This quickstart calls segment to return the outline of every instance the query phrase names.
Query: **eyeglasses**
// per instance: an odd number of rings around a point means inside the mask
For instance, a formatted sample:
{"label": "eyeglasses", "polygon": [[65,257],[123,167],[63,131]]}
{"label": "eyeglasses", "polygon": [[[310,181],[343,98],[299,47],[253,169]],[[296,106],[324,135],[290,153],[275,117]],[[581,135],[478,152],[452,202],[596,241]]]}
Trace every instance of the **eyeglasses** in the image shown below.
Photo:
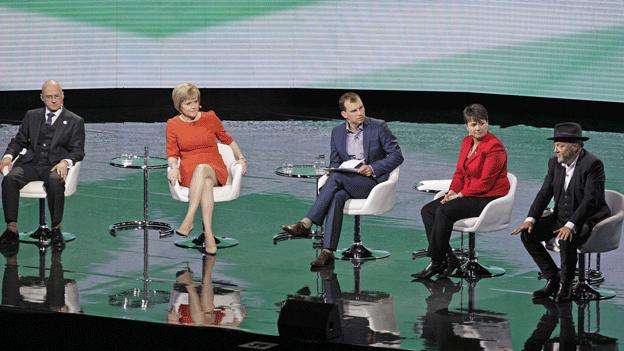
{"label": "eyeglasses", "polygon": [[44,95],[43,97],[44,99],[49,101],[56,100],[60,100],[62,97],[63,96],[55,95]]}

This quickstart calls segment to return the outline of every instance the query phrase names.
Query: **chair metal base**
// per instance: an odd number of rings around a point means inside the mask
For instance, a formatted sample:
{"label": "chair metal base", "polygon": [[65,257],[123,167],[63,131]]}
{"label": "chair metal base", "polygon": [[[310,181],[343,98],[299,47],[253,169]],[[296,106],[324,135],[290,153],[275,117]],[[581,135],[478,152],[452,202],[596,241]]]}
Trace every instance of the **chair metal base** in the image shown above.
{"label": "chair metal base", "polygon": [[387,251],[383,250],[379,250],[369,249],[360,243],[353,243],[351,247],[345,249],[337,250],[336,255],[338,259],[354,262],[359,262],[386,258],[392,255]]}
{"label": "chair metal base", "polygon": [[[186,248],[190,248],[199,249],[203,248],[203,241],[199,237],[179,240],[174,242],[177,247]],[[215,236],[215,240],[218,249],[229,248],[238,245],[239,241],[236,239],[228,237],[223,237]]]}
{"label": "chair metal base", "polygon": [[[37,230],[29,232],[23,232],[19,233],[19,241],[24,243],[39,244],[46,246],[50,244],[51,238],[51,230],[46,227],[39,227]],[[68,232],[62,232],[63,237],[66,242],[70,242],[76,239],[76,235]]]}
{"label": "chair metal base", "polygon": [[611,290],[594,287],[585,282],[586,283],[580,283],[575,286],[573,290],[573,300],[577,301],[594,300],[604,300],[612,298],[616,296],[615,292]]}
{"label": "chair metal base", "polygon": [[491,266],[486,266],[481,264],[475,260],[470,260],[455,270],[450,276],[458,278],[473,279],[485,278],[501,276],[505,273],[505,270],[499,267]]}
{"label": "chair metal base", "polygon": [[170,293],[168,291],[147,289],[149,290],[144,290],[137,288],[124,291],[109,296],[109,305],[115,306],[119,306],[125,309],[134,308],[140,308],[144,310],[157,304],[163,304],[169,302]]}
{"label": "chair metal base", "polygon": [[[115,237],[118,231],[127,230],[137,230],[144,229],[145,225],[145,221],[140,221],[137,220],[133,221],[128,221],[116,223],[109,226],[109,234]],[[147,226],[148,230],[159,230],[159,238],[163,238],[172,236],[174,232],[172,228],[168,223],[153,221],[147,221]]]}

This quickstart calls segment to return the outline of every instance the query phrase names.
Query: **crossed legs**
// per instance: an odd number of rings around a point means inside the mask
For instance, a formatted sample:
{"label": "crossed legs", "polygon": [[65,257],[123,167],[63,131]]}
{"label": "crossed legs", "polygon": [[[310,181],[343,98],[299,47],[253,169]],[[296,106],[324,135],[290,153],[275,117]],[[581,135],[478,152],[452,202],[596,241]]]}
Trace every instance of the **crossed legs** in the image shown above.
{"label": "crossed legs", "polygon": [[201,208],[201,214],[205,237],[205,248],[207,253],[214,253],[217,249],[215,239],[212,230],[212,218],[214,203],[213,189],[217,182],[215,173],[211,166],[207,164],[199,164],[194,170],[189,189],[189,203],[187,212],[178,230],[182,233],[188,233],[192,230],[195,215],[198,208]]}

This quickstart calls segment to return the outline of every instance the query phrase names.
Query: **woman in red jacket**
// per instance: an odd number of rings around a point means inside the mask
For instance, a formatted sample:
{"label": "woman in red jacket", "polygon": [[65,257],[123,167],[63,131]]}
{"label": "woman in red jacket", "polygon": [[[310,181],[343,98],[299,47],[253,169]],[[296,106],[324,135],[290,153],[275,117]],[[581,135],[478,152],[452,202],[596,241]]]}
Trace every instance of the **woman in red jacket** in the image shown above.
{"label": "woman in red jacket", "polygon": [[484,207],[491,201],[508,193],[510,186],[507,176],[507,155],[503,144],[492,134],[488,132],[488,113],[484,106],[477,104],[471,104],[464,109],[463,115],[468,135],[463,139],[455,172],[449,190],[443,198],[435,200],[422,207],[421,214],[428,240],[428,255],[432,260],[421,272],[411,275],[419,279],[427,279],[437,274],[441,276],[448,276],[460,265],[459,261],[452,251],[449,242],[454,222],[460,219],[479,216]]}

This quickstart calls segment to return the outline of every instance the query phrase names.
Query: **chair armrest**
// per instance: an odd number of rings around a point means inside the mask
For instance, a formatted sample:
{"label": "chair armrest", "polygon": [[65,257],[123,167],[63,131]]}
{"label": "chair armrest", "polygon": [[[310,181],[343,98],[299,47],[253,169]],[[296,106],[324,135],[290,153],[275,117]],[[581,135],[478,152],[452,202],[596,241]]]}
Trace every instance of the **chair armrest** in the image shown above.
{"label": "chair armrest", "polygon": [[578,249],[582,252],[605,252],[617,249],[620,241],[624,219],[624,212],[620,212],[603,220],[594,226],[588,240]]}

